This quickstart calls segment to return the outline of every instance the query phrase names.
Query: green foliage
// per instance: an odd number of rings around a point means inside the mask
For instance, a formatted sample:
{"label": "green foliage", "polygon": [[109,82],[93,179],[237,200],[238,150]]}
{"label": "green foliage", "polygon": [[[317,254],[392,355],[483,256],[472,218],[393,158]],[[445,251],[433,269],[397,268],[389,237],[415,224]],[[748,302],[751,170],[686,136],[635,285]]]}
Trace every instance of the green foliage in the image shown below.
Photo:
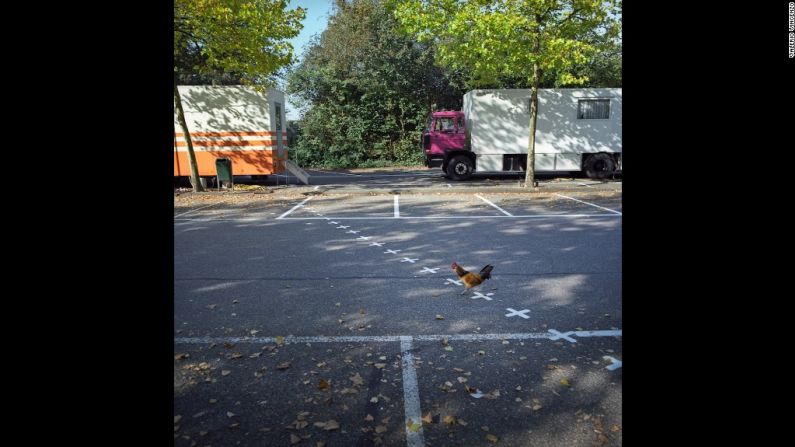
{"label": "green foliage", "polygon": [[588,72],[585,68],[598,52],[600,42],[610,41],[619,35],[619,24],[616,18],[621,2],[592,0],[391,0],[403,30],[423,42],[434,42],[438,48],[438,60],[446,67],[472,70],[469,87],[505,87],[506,80],[513,87],[532,83],[533,67],[536,63],[542,75],[542,82],[559,86],[585,84],[588,80]]}
{"label": "green foliage", "polygon": [[287,0],[174,0],[174,45],[175,70],[181,79],[205,80],[227,77],[230,82],[238,81],[264,85],[272,83],[272,75],[292,61],[292,47],[288,40],[298,35],[302,27],[301,20],[306,16],[303,9],[286,10]]}
{"label": "green foliage", "polygon": [[462,101],[464,76],[457,72],[446,73],[434,64],[434,46],[421,44],[398,32],[398,25],[391,13],[376,0],[337,1],[337,9],[323,34],[307,51],[301,64],[289,74],[288,91],[306,110],[300,123],[301,132],[291,152],[297,154],[299,165],[315,167],[353,167],[382,166],[391,164],[416,165],[423,163],[423,156],[418,144],[420,130],[428,113],[440,108],[459,109]]}

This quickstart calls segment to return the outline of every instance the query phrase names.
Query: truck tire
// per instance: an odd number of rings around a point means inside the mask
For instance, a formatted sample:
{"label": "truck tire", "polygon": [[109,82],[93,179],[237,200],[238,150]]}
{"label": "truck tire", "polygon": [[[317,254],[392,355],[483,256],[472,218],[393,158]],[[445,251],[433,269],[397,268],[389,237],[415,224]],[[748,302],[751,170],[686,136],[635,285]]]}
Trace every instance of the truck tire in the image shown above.
{"label": "truck tire", "polygon": [[585,171],[588,177],[592,179],[603,179],[612,175],[615,171],[615,162],[613,158],[607,154],[601,153],[592,156],[585,162]]}
{"label": "truck tire", "polygon": [[458,155],[451,159],[447,166],[446,173],[454,180],[466,180],[471,176],[473,169],[472,163],[470,159],[463,155]]}

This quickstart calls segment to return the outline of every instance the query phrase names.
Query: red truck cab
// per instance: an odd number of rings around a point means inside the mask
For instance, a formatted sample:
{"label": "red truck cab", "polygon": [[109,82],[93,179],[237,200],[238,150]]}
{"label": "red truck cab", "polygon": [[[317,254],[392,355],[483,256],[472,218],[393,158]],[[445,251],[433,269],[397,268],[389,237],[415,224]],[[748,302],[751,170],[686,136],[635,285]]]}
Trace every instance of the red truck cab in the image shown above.
{"label": "red truck cab", "polygon": [[421,146],[425,156],[425,165],[429,167],[441,167],[447,176],[457,180],[462,180],[468,178],[474,170],[474,154],[466,148],[467,136],[464,113],[459,111],[440,111],[431,113],[427,121],[421,137]]}

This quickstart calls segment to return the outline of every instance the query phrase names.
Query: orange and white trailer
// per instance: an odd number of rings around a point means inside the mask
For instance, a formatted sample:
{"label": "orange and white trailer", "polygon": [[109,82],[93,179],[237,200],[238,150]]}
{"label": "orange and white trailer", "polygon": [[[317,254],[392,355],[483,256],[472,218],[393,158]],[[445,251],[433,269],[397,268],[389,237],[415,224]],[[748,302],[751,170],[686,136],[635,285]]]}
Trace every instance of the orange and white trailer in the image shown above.
{"label": "orange and white trailer", "polygon": [[[273,89],[261,93],[248,86],[178,86],[181,100],[199,171],[200,177],[214,177],[216,173],[216,158],[231,159],[233,176],[263,176],[283,172],[288,155],[287,148],[286,118],[284,108],[284,93]],[[190,169],[186,139],[174,112],[174,177],[190,177]]]}

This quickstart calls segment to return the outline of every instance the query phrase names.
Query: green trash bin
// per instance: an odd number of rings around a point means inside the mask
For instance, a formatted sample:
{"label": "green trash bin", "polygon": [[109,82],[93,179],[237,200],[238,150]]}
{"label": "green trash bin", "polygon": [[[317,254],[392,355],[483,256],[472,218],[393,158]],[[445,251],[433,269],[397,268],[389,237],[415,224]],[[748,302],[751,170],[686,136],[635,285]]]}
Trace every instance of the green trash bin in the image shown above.
{"label": "green trash bin", "polygon": [[230,159],[226,158],[217,158],[216,161],[216,165],[217,181],[218,187],[220,190],[222,182],[227,182],[232,186],[230,186],[233,190],[233,180],[232,163]]}

